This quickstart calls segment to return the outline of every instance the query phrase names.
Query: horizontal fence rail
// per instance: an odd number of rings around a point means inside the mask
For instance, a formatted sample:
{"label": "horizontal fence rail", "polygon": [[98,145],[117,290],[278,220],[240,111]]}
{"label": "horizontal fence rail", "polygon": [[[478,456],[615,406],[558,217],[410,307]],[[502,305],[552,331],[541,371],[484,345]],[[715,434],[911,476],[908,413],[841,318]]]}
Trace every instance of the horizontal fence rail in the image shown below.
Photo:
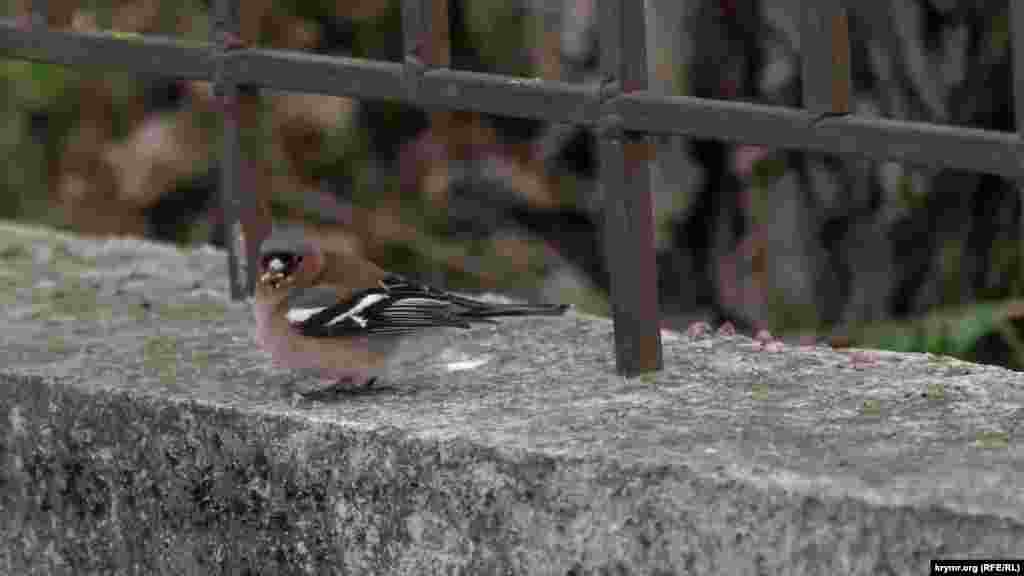
{"label": "horizontal fence rail", "polygon": [[[601,139],[601,179],[605,194],[606,257],[612,277],[612,302],[616,331],[617,366],[621,373],[632,374],[660,368],[661,361],[650,209],[650,184],[645,169],[647,135],[664,134],[854,156],[989,173],[1019,181],[1022,175],[1019,133],[1005,132],[850,115],[849,40],[842,0],[803,1],[801,22],[804,109],[660,94],[647,90],[643,4],[622,0],[598,0],[604,82],[593,86],[448,69],[447,0],[403,0],[403,35],[407,53],[403,62],[378,61],[245,47],[224,34],[237,29],[240,0],[217,0],[211,9],[216,20],[210,44],[145,35],[45,29],[45,3],[36,1],[32,21],[0,20],[0,56],[75,67],[105,67],[173,78],[212,81],[230,103],[242,92],[263,88],[355,98],[400,101],[431,110],[462,110],[592,127]],[[222,202],[232,231],[239,214],[240,120],[226,109]],[[237,254],[241,249],[252,255],[252,248],[228,239],[233,296],[239,297],[251,288],[252,271]],[[1015,109],[1024,111],[1024,43],[1019,32],[1013,36]],[[1010,1],[1012,31],[1024,30],[1024,2]]]}
{"label": "horizontal fence rail", "polygon": [[[982,172],[1017,179],[1022,173],[1017,133],[850,115],[827,117],[798,108],[639,92],[622,94],[602,104],[603,87],[446,69],[426,71],[419,81],[414,104],[595,127],[609,107],[621,117],[624,130],[831,153]],[[10,20],[0,20],[0,53],[6,57],[69,66],[98,66],[186,79],[213,81],[218,63],[214,44],[186,43],[163,38],[45,30],[29,31]],[[235,84],[352,98],[397,100],[413,103],[407,92],[402,63],[324,56],[291,51],[241,48],[223,56],[223,77]]]}

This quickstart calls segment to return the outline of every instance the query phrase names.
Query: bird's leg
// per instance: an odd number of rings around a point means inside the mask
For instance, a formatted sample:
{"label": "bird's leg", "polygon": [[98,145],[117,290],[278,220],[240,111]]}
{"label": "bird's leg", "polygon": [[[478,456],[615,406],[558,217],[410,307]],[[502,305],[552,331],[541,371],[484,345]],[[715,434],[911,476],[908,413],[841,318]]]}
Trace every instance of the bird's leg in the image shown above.
{"label": "bird's leg", "polygon": [[370,391],[378,380],[375,375],[364,380],[364,375],[360,374],[346,374],[326,386],[320,387],[300,393],[302,397],[308,400],[323,400],[340,396],[358,394],[364,392]]}
{"label": "bird's leg", "polygon": [[341,394],[352,391],[357,381],[353,375],[345,375],[328,385],[315,391],[315,394],[319,396],[329,396]]}

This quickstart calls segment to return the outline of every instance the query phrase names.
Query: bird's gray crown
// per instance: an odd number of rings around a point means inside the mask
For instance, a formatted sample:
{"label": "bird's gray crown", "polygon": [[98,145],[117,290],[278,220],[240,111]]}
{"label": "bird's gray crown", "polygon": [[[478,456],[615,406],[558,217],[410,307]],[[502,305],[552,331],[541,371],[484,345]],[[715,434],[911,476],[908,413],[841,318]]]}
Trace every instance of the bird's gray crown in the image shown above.
{"label": "bird's gray crown", "polygon": [[302,229],[297,226],[285,225],[287,226],[275,226],[268,237],[263,241],[260,247],[260,256],[266,256],[276,254],[282,254],[303,255],[312,252],[312,247],[310,243],[306,238]]}

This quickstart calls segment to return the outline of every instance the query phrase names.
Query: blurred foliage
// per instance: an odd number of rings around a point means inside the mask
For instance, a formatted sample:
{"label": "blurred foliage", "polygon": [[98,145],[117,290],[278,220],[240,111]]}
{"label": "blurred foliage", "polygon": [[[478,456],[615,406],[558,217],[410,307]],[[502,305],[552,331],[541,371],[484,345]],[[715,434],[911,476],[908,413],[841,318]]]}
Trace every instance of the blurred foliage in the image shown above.
{"label": "blurred foliage", "polygon": [[1024,300],[977,303],[966,307],[935,311],[923,317],[909,320],[878,322],[856,327],[847,327],[846,334],[857,347],[878,348],[903,352],[924,352],[986,363],[996,363],[1018,370],[1024,370],[1024,342],[1020,336],[1024,323]]}
{"label": "blurred foliage", "polygon": [[[475,0],[465,3],[466,19],[470,42],[479,49],[482,62],[494,73],[518,76],[530,76],[533,72],[526,54],[527,46],[539,46],[539,40],[528,36],[532,28],[526,26],[529,21],[527,15],[522,12],[524,3],[501,0]],[[523,38],[531,40],[524,46]]]}
{"label": "blurred foliage", "polygon": [[78,75],[62,67],[9,60],[0,63],[1,105],[4,120],[0,128],[0,152],[7,161],[0,184],[0,215],[6,218],[22,218],[53,223],[47,216],[50,212],[46,182],[46,165],[44,159],[57,152],[58,145],[66,136],[75,118],[74,100],[67,95],[72,92]]}
{"label": "blurred foliage", "polygon": [[[923,316],[842,327],[840,331],[845,345],[905,352],[929,353],[977,362],[997,364],[1016,370],[1024,370],[1024,301],[1013,299],[999,300],[1004,291],[994,288],[980,293],[995,300],[935,310]],[[813,306],[799,306],[785,300],[785,296],[768,288],[768,298],[773,330],[779,333],[800,333],[822,326],[817,311]],[[996,241],[992,247],[991,273],[1011,279],[1010,294],[1024,295],[1024,264],[1020,259],[1020,243],[1009,241]],[[764,204],[769,201],[766,191],[787,173],[786,161],[780,155],[770,155],[754,163],[753,172],[752,214],[772,213]],[[943,301],[958,302],[961,292],[959,271],[964,257],[964,242],[959,239],[948,239],[939,246],[939,258],[943,263]],[[914,184],[914,180],[909,173],[900,173],[898,184],[899,194],[898,201],[903,203],[903,211],[924,209],[930,196]]]}
{"label": "blurred foliage", "polygon": [[[295,188],[321,186],[366,213],[380,208],[392,193],[402,200],[388,205],[400,234],[377,238],[376,252],[385,265],[430,278],[443,270],[446,283],[459,289],[502,285],[527,289],[551,269],[545,245],[507,231],[491,237],[457,238],[450,232],[447,207],[401,189],[397,166],[375,159],[399,154],[390,137],[407,133],[420,119],[420,113],[398,102],[362,102],[357,112],[326,122],[320,116],[295,132],[299,151],[288,149],[281,132],[294,126],[277,105],[279,95],[265,90],[255,124],[245,126],[242,143],[244,156],[265,160],[270,168],[262,184],[272,189],[270,210],[278,218],[297,217],[329,224],[332,220],[309,210],[294,193]],[[139,136],[140,127],[157,115],[150,92],[157,81],[117,72],[77,69],[5,59],[0,64],[0,152],[8,160],[0,180],[0,216],[71,227],[67,214],[59,210],[68,150],[91,120],[82,116],[98,109],[109,111],[101,134],[78,148],[97,150],[75,167],[90,178],[112,146],[153,141]],[[980,293],[993,301],[936,311],[921,318],[844,327],[853,344],[903,351],[919,351],[1000,363],[1024,370],[1024,347],[1020,335],[1024,304],[1016,300],[997,301],[1008,292],[1003,286]],[[333,54],[397,61],[402,57],[401,10],[398,0],[388,1],[382,12],[345,21],[337,12],[340,2],[289,0],[271,4],[259,40],[272,46],[290,37],[281,28],[307,26],[316,40],[310,48]],[[536,75],[531,58],[541,42],[520,1],[473,0],[462,3],[461,24],[451,31],[455,66],[528,77]],[[188,84],[180,107],[192,107],[192,115],[168,121],[176,125],[194,122],[202,136],[203,160],[172,184],[186,195],[210,194],[210,177],[221,151],[221,114],[200,84]],[[145,33],[155,32],[204,43],[209,36],[208,0],[163,1]],[[788,303],[784,294],[764,285],[765,310],[776,332],[822,329],[822,313],[815,306]],[[751,215],[770,214],[772,199],[756,190],[767,190],[790,171],[785,154],[772,154],[753,163]],[[962,287],[958,271],[964,263],[965,249],[961,240],[950,240],[939,245],[942,303],[957,303]],[[1011,279],[1010,294],[1021,296],[1024,290],[1019,244],[997,240],[989,269]],[[117,19],[117,4],[107,0],[88,0],[77,5],[76,26],[109,29]],[[931,194],[906,171],[900,171],[894,211],[901,213],[927,208]],[[573,174],[561,174],[551,180],[553,199],[570,206],[589,188]],[[215,229],[209,218],[184,221],[167,236],[181,242],[209,240]],[[608,301],[599,290],[568,288],[564,297],[586,311],[608,313]],[[992,19],[986,43],[993,54],[1008,50],[1010,24],[1006,14]],[[689,92],[692,79],[685,65],[666,72],[681,92]],[[771,265],[755,245],[752,267]],[[129,41],[139,32],[121,29],[116,35]],[[349,37],[351,44],[335,45],[332,35]],[[13,11],[13,0],[2,2],[9,16]]]}

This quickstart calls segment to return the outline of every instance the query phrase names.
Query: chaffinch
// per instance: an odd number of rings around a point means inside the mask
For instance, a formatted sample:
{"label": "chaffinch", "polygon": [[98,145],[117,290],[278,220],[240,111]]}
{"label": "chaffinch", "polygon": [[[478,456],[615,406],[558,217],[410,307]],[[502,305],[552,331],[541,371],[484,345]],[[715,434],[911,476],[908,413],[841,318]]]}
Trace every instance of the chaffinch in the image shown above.
{"label": "chaffinch", "polygon": [[254,309],[257,342],[280,364],[291,369],[308,370],[336,380],[334,385],[310,392],[320,393],[361,385],[370,386],[384,371],[400,345],[433,329],[447,327],[470,328],[473,322],[494,322],[491,318],[504,316],[559,315],[568,310],[568,305],[531,305],[488,303],[460,296],[425,285],[410,282],[398,275],[387,272],[353,252],[326,249],[316,238],[297,225],[274,228],[260,246]]}

